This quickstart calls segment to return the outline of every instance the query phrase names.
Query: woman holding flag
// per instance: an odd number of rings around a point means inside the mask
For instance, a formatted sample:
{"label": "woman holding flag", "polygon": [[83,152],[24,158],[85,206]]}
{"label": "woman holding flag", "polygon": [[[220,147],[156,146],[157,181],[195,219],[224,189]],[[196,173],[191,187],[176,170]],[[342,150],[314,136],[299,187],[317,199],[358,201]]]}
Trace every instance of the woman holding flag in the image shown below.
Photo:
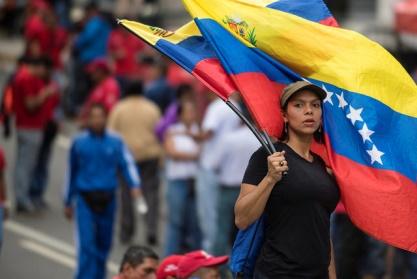
{"label": "woman holding flag", "polygon": [[339,200],[339,190],[335,180],[326,168],[324,161],[317,155],[310,151],[313,140],[321,140],[322,102],[326,96],[325,90],[305,81],[299,81],[289,85],[284,89],[280,102],[282,112],[285,123],[285,127],[279,142],[274,144],[276,149],[281,151],[270,155],[262,148],[256,151],[250,159],[241,187],[241,191],[235,206],[236,224],[240,229],[245,229],[264,214],[265,230],[265,238],[255,268],[255,279],[270,278],[314,278],[319,279],[336,278],[334,267],[331,263],[330,224],[330,215]]}

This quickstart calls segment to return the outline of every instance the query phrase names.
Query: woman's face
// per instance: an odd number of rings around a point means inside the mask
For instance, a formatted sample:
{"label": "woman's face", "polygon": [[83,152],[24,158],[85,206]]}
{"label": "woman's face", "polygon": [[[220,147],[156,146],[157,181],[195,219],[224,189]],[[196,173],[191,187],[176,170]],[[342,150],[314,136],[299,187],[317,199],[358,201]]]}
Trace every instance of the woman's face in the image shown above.
{"label": "woman's face", "polygon": [[284,120],[288,123],[288,129],[295,133],[299,135],[313,135],[319,128],[321,124],[322,110],[321,106],[321,102],[318,96],[314,93],[308,90],[302,90],[293,96],[292,96],[288,102],[287,109],[283,113]]}
{"label": "woman's face", "polygon": [[181,115],[180,117],[182,122],[187,125],[190,125],[196,122],[197,117],[195,105],[191,102],[185,101],[187,102],[183,102],[182,106],[182,110]]}

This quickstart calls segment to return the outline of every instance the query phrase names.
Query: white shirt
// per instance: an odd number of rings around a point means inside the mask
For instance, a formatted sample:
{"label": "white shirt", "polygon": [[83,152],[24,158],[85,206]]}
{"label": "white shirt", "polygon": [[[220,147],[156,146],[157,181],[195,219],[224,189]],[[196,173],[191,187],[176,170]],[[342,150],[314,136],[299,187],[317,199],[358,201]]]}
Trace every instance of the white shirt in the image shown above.
{"label": "white shirt", "polygon": [[[167,132],[169,133],[173,133],[172,138],[174,147],[177,151],[191,155],[197,155],[200,149],[199,145],[193,138],[185,134],[186,128],[183,123],[176,123],[169,128]],[[167,179],[173,180],[176,179],[184,179],[195,178],[198,168],[198,164],[197,160],[193,161],[189,160],[185,161],[179,160],[172,160],[169,156],[166,161],[166,171]],[[198,133],[199,129],[197,124],[193,124],[191,128],[191,133]]]}
{"label": "white shirt", "polygon": [[211,167],[219,171],[219,180],[220,184],[230,187],[238,187],[241,183],[249,160],[251,156],[261,145],[259,142],[247,126],[241,126],[240,128],[229,132],[222,137],[221,144],[218,145],[214,154]]}
{"label": "white shirt", "polygon": [[209,104],[203,120],[202,127],[203,131],[212,131],[213,134],[211,138],[205,141],[202,148],[202,152],[200,158],[200,163],[203,168],[207,169],[211,169],[213,158],[217,157],[215,153],[216,147],[222,142],[220,142],[225,133],[234,130],[238,128],[240,124],[240,119],[222,100],[218,99]]}

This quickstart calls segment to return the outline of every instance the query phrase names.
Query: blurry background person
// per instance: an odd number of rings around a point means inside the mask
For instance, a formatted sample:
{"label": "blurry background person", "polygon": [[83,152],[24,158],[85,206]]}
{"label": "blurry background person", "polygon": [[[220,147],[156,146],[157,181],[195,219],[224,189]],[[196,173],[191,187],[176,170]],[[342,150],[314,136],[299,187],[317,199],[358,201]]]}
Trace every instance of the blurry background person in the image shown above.
{"label": "blurry background person", "polygon": [[220,273],[219,268],[228,262],[228,256],[214,257],[204,251],[200,250],[201,251],[196,251],[185,254],[179,262],[178,267],[177,278],[184,279],[188,278],[211,279],[220,279]]}
{"label": "blurry background person", "polygon": [[68,90],[71,101],[70,108],[76,112],[78,108],[84,101],[87,95],[89,88],[89,84],[88,75],[86,75],[86,66],[96,59],[105,57],[107,50],[107,44],[111,30],[111,26],[100,13],[98,5],[94,2],[91,2],[85,6],[85,17],[83,21],[83,26],[81,31],[75,38],[73,46],[73,66],[71,70],[71,78]]}
{"label": "blurry background person", "polygon": [[158,268],[157,271],[156,276],[157,274],[157,279],[175,279],[177,278],[178,266],[179,263],[183,257],[182,255],[172,255],[163,259]]}
{"label": "blurry background person", "polygon": [[106,111],[110,112],[113,107],[117,102],[121,94],[119,84],[115,78],[112,74],[106,59],[99,58],[94,60],[87,66],[86,70],[90,76],[92,81],[93,81],[94,85],[87,98],[82,108],[80,113],[81,121],[85,118],[90,106],[94,103],[100,103],[105,107]]}
{"label": "blurry background person", "polygon": [[166,79],[167,69],[167,65],[161,61],[160,61],[155,58],[151,58],[146,60],[147,67],[145,77],[146,84],[145,85],[144,96],[156,103],[160,110],[163,115],[166,109],[173,100],[175,98],[173,89]]}
{"label": "blurry background person", "polygon": [[133,158],[123,141],[120,137],[106,130],[106,110],[102,104],[93,104],[90,108],[88,116],[88,129],[80,134],[74,139],[69,152],[69,164],[65,200],[65,217],[72,220],[73,212],[73,204],[75,200],[78,250],[78,256],[76,278],[101,279],[105,278],[105,266],[112,242],[114,217],[116,208],[115,197],[115,192],[117,185],[117,172],[120,171],[131,189],[132,195],[136,198],[140,196],[138,174],[134,164]]}
{"label": "blurry background person", "polygon": [[160,121],[158,123],[155,131],[160,141],[163,141],[166,130],[173,124],[177,122],[178,118],[178,108],[183,102],[188,101],[194,101],[195,93],[191,85],[187,84],[188,83],[184,83],[179,85],[176,89],[176,99],[169,105]]}
{"label": "blurry background person", "polygon": [[[137,168],[140,170],[142,182],[141,186],[146,200],[149,207],[149,211],[146,215],[147,237],[149,244],[155,244],[157,240],[159,216],[159,175],[158,171],[162,148],[154,133],[155,128],[160,118],[160,113],[158,107],[152,102],[143,97],[142,82],[136,81],[130,83],[126,91],[125,96],[114,108],[109,117],[108,127],[120,134],[132,152]],[[126,187],[122,187],[122,194],[121,239],[123,243],[130,241],[134,233],[134,228],[135,222],[133,212],[131,199]]]}
{"label": "blurry background person", "polygon": [[8,215],[8,213],[6,203],[7,199],[6,194],[6,182],[5,175],[6,163],[3,149],[4,148],[0,147],[0,253],[3,241],[3,224],[6,219],[7,219]]}
{"label": "blurry background person", "polygon": [[343,204],[339,203],[331,218],[331,232],[333,243],[337,276],[338,279],[349,279],[353,278],[374,279],[382,279],[389,275],[386,265],[388,260],[387,255],[388,245],[367,235],[356,227],[351,221],[347,214]]}
{"label": "blurry background person", "polygon": [[[217,170],[220,184],[217,208],[218,221],[216,237],[214,245],[214,255],[221,255],[228,254],[235,238],[237,229],[234,223],[234,206],[240,191],[240,186],[248,162],[251,156],[260,146],[259,142],[248,127],[241,120],[241,125],[236,129],[225,133],[220,144],[215,147],[216,149],[213,153],[212,169]],[[249,112],[245,109],[243,114],[250,120]]]}
{"label": "blurry background person", "polygon": [[199,133],[199,128],[197,122],[195,104],[189,101],[181,103],[178,107],[179,121],[168,128],[164,143],[166,157],[167,198],[168,210],[168,216],[165,243],[165,255],[169,255],[184,252],[184,249],[189,250],[199,249],[201,245],[201,235],[197,218],[195,194],[195,180],[198,169],[198,160],[200,149],[199,145],[190,135]]}
{"label": "blurry background person", "polygon": [[40,209],[46,208],[47,204],[44,198],[45,193],[48,182],[48,176],[49,162],[51,155],[53,143],[58,131],[59,120],[61,117],[59,114],[60,93],[58,84],[52,79],[53,69],[52,61],[49,61],[46,66],[46,73],[43,79],[44,83],[42,90],[50,91],[50,96],[46,99],[42,108],[42,112],[44,115],[44,124],[41,144],[37,156],[37,161],[33,172],[29,190],[30,199],[35,208]]}
{"label": "blurry background person", "polygon": [[[223,101],[212,94],[213,99],[207,108],[202,124],[202,132],[194,137],[198,140],[202,142],[202,150],[199,162],[200,167],[197,179],[197,205],[198,215],[203,237],[203,247],[207,252],[213,253],[214,243],[216,238],[217,228],[217,211],[219,184],[217,175],[212,167],[213,158],[216,157],[216,146],[221,145],[221,140],[225,133],[232,131],[239,127],[240,123],[240,119]],[[237,107],[235,99],[237,95],[233,95],[231,99]]]}
{"label": "blurry background person", "polygon": [[144,66],[140,62],[140,55],[146,46],[144,42],[132,34],[120,25],[110,33],[110,35],[107,47],[111,63],[111,67],[124,93],[129,81],[138,80],[142,79],[143,77]]}
{"label": "blurry background person", "polygon": [[41,146],[43,131],[46,120],[44,111],[47,100],[56,92],[50,88],[45,86],[45,79],[48,71],[47,69],[50,62],[49,58],[43,57],[41,58],[32,58],[27,60],[25,65],[20,68],[15,77],[13,83],[13,103],[15,115],[15,122],[17,134],[17,149],[15,165],[14,184],[17,212],[32,212],[34,209],[29,197],[29,189],[37,158]]}
{"label": "blurry background person", "polygon": [[132,246],[127,249],[124,255],[119,270],[119,274],[112,279],[152,279],[156,278],[156,269],[157,271],[159,257],[154,251],[149,248],[141,246]]}

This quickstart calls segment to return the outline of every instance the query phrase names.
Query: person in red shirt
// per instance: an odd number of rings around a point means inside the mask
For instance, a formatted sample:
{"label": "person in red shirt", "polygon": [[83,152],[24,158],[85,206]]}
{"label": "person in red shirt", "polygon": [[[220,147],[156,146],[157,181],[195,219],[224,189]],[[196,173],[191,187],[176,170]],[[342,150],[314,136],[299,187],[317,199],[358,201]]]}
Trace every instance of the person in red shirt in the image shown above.
{"label": "person in red shirt", "polygon": [[6,190],[5,175],[5,171],[6,163],[3,149],[0,146],[0,251],[2,246],[3,238],[3,228],[2,228],[4,220],[6,219],[8,214],[7,215],[6,198]]}
{"label": "person in red shirt", "polygon": [[39,1],[33,1],[29,6],[29,15],[24,25],[24,36],[26,44],[26,55],[32,57],[39,57],[43,55],[49,55],[53,48],[53,42],[54,38],[53,29],[48,26],[48,23],[53,16],[53,12],[50,7],[46,2],[37,0]]}
{"label": "person in red shirt", "polygon": [[87,65],[87,72],[90,74],[91,78],[95,85],[89,95],[80,112],[81,122],[85,119],[86,115],[91,105],[95,103],[100,103],[106,108],[107,112],[110,112],[112,108],[118,101],[121,93],[119,85],[117,81],[112,74],[108,64],[104,59],[100,58],[101,59],[94,59],[91,63]]}
{"label": "person in red shirt", "polygon": [[56,92],[50,87],[45,85],[44,79],[47,73],[47,69],[52,62],[46,57],[28,59],[25,65],[21,66],[16,75],[13,82],[13,104],[15,115],[15,122],[17,134],[17,149],[14,178],[14,186],[17,212],[32,212],[34,208],[29,198],[29,185],[32,173],[34,169],[42,138],[42,134],[45,123],[45,115],[43,111],[46,100]]}
{"label": "person in red shirt", "polygon": [[144,65],[139,62],[139,57],[141,53],[142,53],[146,46],[144,43],[121,26],[119,26],[111,32],[108,43],[108,53],[111,59],[111,68],[113,69],[116,76],[119,81],[121,80],[123,85],[126,79],[131,80],[137,80],[142,79]]}
{"label": "person in red shirt", "polygon": [[44,195],[48,180],[48,168],[51,155],[53,142],[58,132],[59,120],[59,110],[60,97],[59,86],[52,78],[52,64],[50,64],[47,69],[47,74],[44,80],[45,84],[43,88],[54,92],[45,101],[42,107],[42,111],[44,119],[44,123],[42,142],[38,153],[37,160],[33,173],[30,186],[29,193],[32,204],[34,205],[36,209],[43,209],[47,208],[47,204],[44,199]]}

